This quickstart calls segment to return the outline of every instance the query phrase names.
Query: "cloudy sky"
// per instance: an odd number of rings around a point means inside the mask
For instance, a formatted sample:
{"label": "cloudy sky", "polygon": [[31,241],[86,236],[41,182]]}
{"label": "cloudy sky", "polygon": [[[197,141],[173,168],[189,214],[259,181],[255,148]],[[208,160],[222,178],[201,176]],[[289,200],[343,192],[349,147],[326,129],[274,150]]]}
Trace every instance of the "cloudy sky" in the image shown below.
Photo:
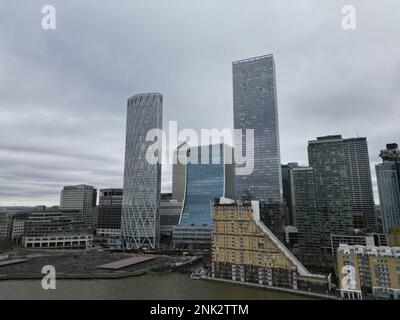
{"label": "cloudy sky", "polygon": [[[400,142],[400,5],[398,1],[348,0],[252,1],[248,0],[112,1],[0,0],[0,205],[58,204],[62,185],[84,183],[101,187],[122,187],[124,152],[126,101],[128,97],[140,92],[160,92],[164,94],[164,126],[174,119],[180,128],[232,128],[232,95],[231,62],[243,58],[272,53],[276,61],[282,162],[296,161],[307,165],[307,141],[321,135],[341,134],[345,137],[367,136],[372,167],[379,162],[378,152],[388,142]],[[56,30],[45,31],[41,27],[41,9],[46,3],[56,7]],[[342,7],[350,3],[356,7],[356,30],[344,30],[341,25]],[[166,165],[163,169],[163,192],[171,189],[171,168]]]}

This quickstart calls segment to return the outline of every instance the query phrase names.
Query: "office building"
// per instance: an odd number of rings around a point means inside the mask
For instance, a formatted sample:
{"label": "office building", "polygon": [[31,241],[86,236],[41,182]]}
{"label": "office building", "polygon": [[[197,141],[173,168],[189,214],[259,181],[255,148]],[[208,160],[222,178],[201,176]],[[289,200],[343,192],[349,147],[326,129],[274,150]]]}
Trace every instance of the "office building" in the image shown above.
{"label": "office building", "polygon": [[298,246],[298,228],[290,225],[289,226],[285,226],[284,230],[285,234],[285,246],[290,249],[293,250]]}
{"label": "office building", "polygon": [[295,207],[293,189],[293,168],[299,167],[298,163],[292,162],[281,166],[282,174],[282,180],[283,198],[285,203],[288,210],[288,215],[285,220],[285,224],[294,226],[296,224]]}
{"label": "office building", "polygon": [[310,167],[296,167],[291,170],[292,178],[292,187],[294,208],[296,219],[296,224],[298,232],[298,245],[299,251],[303,254],[319,254],[321,251],[321,232],[320,215],[317,206],[317,198],[314,170]]}
{"label": "office building", "polygon": [[211,145],[192,147],[188,148],[188,155],[189,159],[185,169],[186,173],[185,192],[182,212],[180,217],[179,224],[173,228],[173,242],[176,247],[180,247],[197,248],[201,247],[210,248],[211,242],[211,201],[215,198],[220,197],[225,195],[234,196],[234,164],[230,161],[232,153],[232,148],[224,144]]}
{"label": "office building", "polygon": [[400,299],[400,247],[380,247],[355,245],[357,246],[341,245],[337,250],[337,267],[342,297],[346,297],[354,299],[362,299],[362,295],[372,295],[379,299]]}
{"label": "office building", "polygon": [[376,171],[380,205],[382,213],[383,232],[388,233],[391,227],[400,227],[400,151],[397,144],[386,144],[386,150],[381,150],[380,157],[384,161],[376,166]]}
{"label": "office building", "polygon": [[20,214],[15,214],[12,219],[10,227],[10,233],[9,238],[12,242],[17,243],[21,243],[22,239],[25,234],[25,224],[30,214],[26,213],[22,213]]}
{"label": "office building", "polygon": [[281,241],[284,242],[285,232],[284,227],[285,229],[285,220],[288,215],[288,210],[284,202],[273,202],[259,201],[259,207],[260,219],[269,230],[273,232],[276,237]]}
{"label": "office building", "polygon": [[22,240],[22,246],[26,248],[45,249],[89,249],[92,245],[93,237],[91,229],[85,222],[81,220],[81,214],[80,210],[49,210],[31,213],[25,222],[25,231]]}
{"label": "office building", "polygon": [[119,188],[109,188],[107,189],[101,189],[100,191],[98,212],[97,233],[98,234],[106,237],[111,236],[121,236],[121,217],[122,211],[123,189]]}
{"label": "office building", "polygon": [[[243,155],[248,147],[251,153],[245,156],[252,156],[254,161],[254,168],[251,174],[239,175],[241,164],[236,163],[236,177],[235,186],[237,199],[246,199],[282,203],[282,191],[279,134],[275,72],[275,64],[272,54],[233,62],[233,98],[234,120],[234,129],[242,129],[242,134],[234,136],[236,152],[242,150]],[[246,129],[254,130],[254,144],[246,146]]]}
{"label": "office building", "polygon": [[[138,248],[158,248],[159,244],[159,214],[161,187],[161,144],[157,150],[155,142],[147,141],[146,136],[152,130],[162,129],[162,116],[163,96],[158,93],[149,93],[145,94],[138,94],[128,99],[127,108],[126,142],[125,151],[125,160],[122,216],[121,225],[123,240],[127,249]],[[154,155],[154,159],[147,159],[148,154]],[[149,152],[151,147],[155,147],[154,152]]]}
{"label": "office building", "polygon": [[9,238],[11,226],[12,219],[13,215],[11,213],[5,212],[0,212],[0,239],[2,239],[4,240]]}
{"label": "office building", "polygon": [[320,237],[320,244],[322,249],[330,251],[330,234],[345,234],[352,233],[354,229],[351,201],[351,195],[349,183],[347,157],[346,150],[341,135],[335,135],[333,136],[318,137],[316,140],[309,141],[308,146],[308,152],[309,164],[313,169],[315,185],[317,210],[319,215]]}
{"label": "office building", "polygon": [[263,223],[260,219],[259,213],[260,203],[256,201],[235,201],[224,198],[214,200],[212,215],[213,222],[212,237],[212,277],[232,280],[238,282],[255,283],[261,285],[308,291],[327,293],[330,286],[329,277],[311,274],[301,263]]}
{"label": "office building", "polygon": [[172,238],[173,230],[174,226],[178,225],[181,214],[182,206],[182,202],[174,200],[162,200],[160,203],[160,233],[161,237],[164,237],[169,239]]}
{"label": "office building", "polygon": [[182,164],[182,160],[187,158],[187,152],[189,145],[185,142],[178,146],[176,150],[174,150],[173,156],[174,158],[172,168],[172,199],[182,203],[185,191],[185,180],[186,182],[185,174],[186,164],[184,161]]}
{"label": "office building", "polygon": [[93,186],[85,185],[74,185],[72,186],[65,186],[61,192],[60,207],[61,210],[79,210],[81,213],[81,218],[84,223],[91,228],[95,228],[96,213],[97,191]]}

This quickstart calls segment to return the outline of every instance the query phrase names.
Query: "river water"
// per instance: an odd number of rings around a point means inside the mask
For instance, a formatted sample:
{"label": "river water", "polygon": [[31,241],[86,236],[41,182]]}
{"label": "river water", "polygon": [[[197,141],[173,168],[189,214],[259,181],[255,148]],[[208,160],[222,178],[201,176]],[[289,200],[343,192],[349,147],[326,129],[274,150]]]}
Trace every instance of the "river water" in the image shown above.
{"label": "river water", "polygon": [[287,300],[298,299],[307,299],[306,297],[284,293],[236,285],[200,280],[192,280],[188,274],[170,273],[163,275],[145,275],[134,277],[121,279],[93,280],[57,280],[55,290],[44,290],[41,286],[41,280],[14,280],[0,281],[0,300],[11,299],[201,299],[255,299],[270,300],[283,299]]}

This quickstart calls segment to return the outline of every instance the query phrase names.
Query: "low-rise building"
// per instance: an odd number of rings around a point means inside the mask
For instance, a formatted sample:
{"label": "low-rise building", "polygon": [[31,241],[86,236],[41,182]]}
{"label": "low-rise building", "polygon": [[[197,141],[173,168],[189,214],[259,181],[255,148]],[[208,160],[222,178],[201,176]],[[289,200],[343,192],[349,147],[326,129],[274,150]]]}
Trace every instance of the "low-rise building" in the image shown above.
{"label": "low-rise building", "polygon": [[356,298],[361,299],[363,295],[372,295],[379,299],[400,299],[400,247],[392,247],[380,246],[382,247],[356,245],[352,246],[341,244],[337,250],[337,265],[339,280],[340,290],[342,297]]}
{"label": "low-rise building", "polygon": [[345,235],[341,234],[331,234],[331,244],[332,256],[335,257],[337,252],[338,247],[342,244],[352,245],[373,246],[388,246],[388,239],[386,234],[372,233],[357,233]]}
{"label": "low-rise building", "polygon": [[10,231],[10,240],[16,243],[21,243],[23,237],[25,233],[25,224],[29,216],[29,214],[18,214],[13,217],[11,222]]}
{"label": "low-rise building", "polygon": [[86,249],[91,247],[93,238],[91,227],[86,224],[81,218],[81,212],[78,210],[68,210],[56,211],[52,210],[50,211],[46,211],[31,213],[25,222],[25,231],[24,236],[22,239],[22,246],[26,248],[49,249],[53,248],[72,249]]}
{"label": "low-rise building", "polygon": [[0,212],[0,239],[7,240],[9,239],[10,229],[11,228],[12,214],[7,212]]}
{"label": "low-rise building", "polygon": [[160,233],[161,237],[172,237],[173,230],[174,226],[178,225],[181,213],[182,207],[182,202],[174,200],[160,200]]}

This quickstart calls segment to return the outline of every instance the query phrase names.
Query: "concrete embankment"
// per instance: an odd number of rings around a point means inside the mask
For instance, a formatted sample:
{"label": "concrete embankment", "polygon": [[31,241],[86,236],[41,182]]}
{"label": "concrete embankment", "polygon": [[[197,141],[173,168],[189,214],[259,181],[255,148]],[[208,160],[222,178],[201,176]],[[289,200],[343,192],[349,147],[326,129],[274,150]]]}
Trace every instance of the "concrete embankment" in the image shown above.
{"label": "concrete embankment", "polygon": [[297,290],[286,288],[275,287],[271,286],[256,284],[257,283],[240,282],[227,279],[213,278],[214,277],[204,276],[199,279],[203,280],[219,282],[229,283],[233,285],[254,287],[266,290],[278,291],[283,292],[299,295],[306,296],[318,299],[323,299],[338,300],[339,298],[338,296],[329,294],[330,295],[311,292],[309,292]]}

